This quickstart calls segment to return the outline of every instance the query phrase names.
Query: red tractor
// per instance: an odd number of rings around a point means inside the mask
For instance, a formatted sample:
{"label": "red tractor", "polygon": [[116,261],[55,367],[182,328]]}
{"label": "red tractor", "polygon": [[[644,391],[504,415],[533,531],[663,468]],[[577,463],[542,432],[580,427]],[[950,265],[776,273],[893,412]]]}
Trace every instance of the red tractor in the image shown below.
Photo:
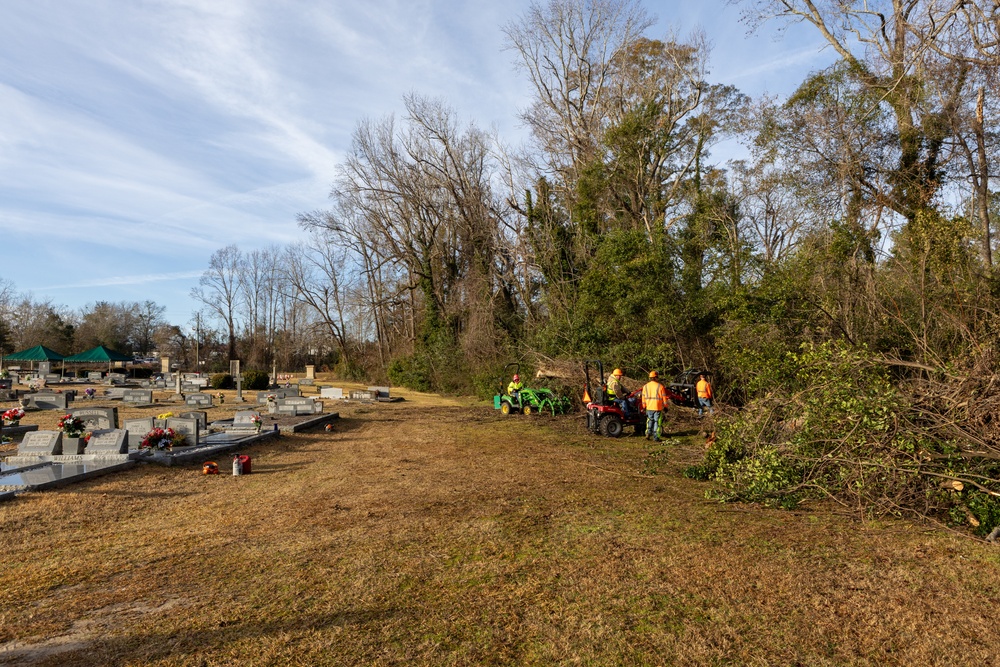
{"label": "red tractor", "polygon": [[[636,435],[645,435],[647,416],[641,405],[641,387],[630,393],[625,400],[627,410],[623,409],[622,403],[608,394],[602,361],[598,360],[588,360],[583,363],[586,383],[583,400],[586,412],[586,425],[588,430],[609,437],[621,437],[626,426],[632,426]],[[684,396],[667,387],[666,392],[670,401],[680,404],[686,404]],[[597,374],[597,378],[591,378],[591,371]]]}

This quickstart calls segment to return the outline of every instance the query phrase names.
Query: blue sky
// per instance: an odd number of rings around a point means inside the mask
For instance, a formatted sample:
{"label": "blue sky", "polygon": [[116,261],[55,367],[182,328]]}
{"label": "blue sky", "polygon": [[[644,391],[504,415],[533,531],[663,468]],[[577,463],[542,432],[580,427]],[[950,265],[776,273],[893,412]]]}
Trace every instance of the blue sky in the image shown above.
{"label": "blue sky", "polygon": [[[300,240],[296,214],[325,207],[336,166],[359,119],[400,112],[404,93],[443,97],[464,119],[485,127],[495,125],[512,143],[524,136],[515,114],[528,103],[530,89],[512,65],[513,53],[504,51],[501,26],[523,14],[528,0],[461,2],[457,0],[90,0],[83,2],[38,0],[5,2],[0,13],[0,274],[20,291],[75,309],[96,301],[153,300],[166,307],[169,321],[185,325],[199,306],[188,297],[214,251],[233,242],[245,250]],[[749,95],[789,93],[806,74],[833,59],[814,33],[793,28],[779,40],[773,36],[777,26],[766,26],[766,33],[748,38],[737,9],[720,0],[647,1],[647,10],[659,18],[649,36],[703,29],[713,45],[711,81],[734,85]]]}

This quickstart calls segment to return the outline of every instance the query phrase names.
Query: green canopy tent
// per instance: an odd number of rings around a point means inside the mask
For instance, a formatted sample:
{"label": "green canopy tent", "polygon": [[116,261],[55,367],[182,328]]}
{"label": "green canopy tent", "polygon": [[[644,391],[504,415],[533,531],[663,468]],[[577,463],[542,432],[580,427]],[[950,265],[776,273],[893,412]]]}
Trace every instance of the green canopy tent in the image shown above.
{"label": "green canopy tent", "polygon": [[43,361],[65,361],[64,356],[42,345],[38,345],[21,351],[6,355],[1,358],[3,362],[32,362],[32,369],[34,362]]}
{"label": "green canopy tent", "polygon": [[72,363],[84,363],[107,362],[110,370],[112,362],[127,362],[134,361],[133,357],[110,349],[102,345],[100,345],[89,350],[65,358],[65,362]]}

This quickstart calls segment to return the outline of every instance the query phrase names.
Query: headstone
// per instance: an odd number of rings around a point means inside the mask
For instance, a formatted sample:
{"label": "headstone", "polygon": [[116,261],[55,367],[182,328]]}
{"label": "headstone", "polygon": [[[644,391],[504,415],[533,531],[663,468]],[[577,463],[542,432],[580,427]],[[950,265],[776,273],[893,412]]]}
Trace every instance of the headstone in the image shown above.
{"label": "headstone", "polygon": [[126,454],[130,446],[129,437],[129,431],[121,429],[111,429],[107,430],[94,431],[86,450],[88,454]]}
{"label": "headstone", "polygon": [[166,426],[177,432],[185,435],[187,445],[198,445],[199,441],[199,419],[190,419],[175,417],[171,417],[166,420]]}
{"label": "headstone", "polygon": [[152,390],[148,389],[125,389],[123,395],[123,402],[135,405],[148,405],[153,403]]}
{"label": "headstone", "polygon": [[10,378],[0,378],[0,389],[8,390],[12,389],[13,385],[13,380]]}
{"label": "headstone", "polygon": [[39,377],[43,377],[46,375],[51,373],[51,362],[47,361],[39,361],[37,370]]}
{"label": "headstone", "polygon": [[125,388],[119,387],[113,387],[105,391],[105,397],[111,400],[120,400],[124,397]]}
{"label": "headstone", "polygon": [[187,411],[179,414],[178,417],[185,419],[196,419],[199,423],[199,427],[201,431],[208,431],[207,412],[203,411]]}
{"label": "headstone", "polygon": [[279,414],[301,415],[318,414],[322,412],[323,405],[321,401],[315,401],[309,398],[301,397],[287,397],[275,400],[275,412]]}
{"label": "headstone", "polygon": [[371,392],[375,392],[375,396],[376,400],[381,399],[390,399],[390,388],[387,386],[370,386],[366,389]]}
{"label": "headstone", "polygon": [[62,453],[62,431],[35,431],[24,434],[23,438],[18,448],[18,455],[35,455],[39,456],[58,455]]}
{"label": "headstone", "polygon": [[88,382],[93,383],[101,383],[103,380],[103,374],[100,372],[92,372],[87,372],[87,378]]}
{"label": "headstone", "polygon": [[314,380],[315,378],[315,365],[305,365],[305,379]]}
{"label": "headstone", "polygon": [[141,442],[145,435],[154,428],[154,421],[152,417],[147,418],[129,419],[124,420],[122,425],[124,430],[128,432],[128,447],[131,449],[138,449]]}
{"label": "headstone", "polygon": [[51,373],[46,373],[41,376],[46,380],[47,383],[57,383],[61,382],[62,378],[59,374]]}
{"label": "headstone", "polygon": [[201,389],[201,385],[192,382],[180,381],[180,392],[185,394],[194,393],[199,393]]}
{"label": "headstone", "polygon": [[298,381],[298,386],[314,386],[315,380],[311,378],[303,378]]}
{"label": "headstone", "polygon": [[320,390],[320,394],[321,398],[338,399],[343,399],[343,389],[335,387],[322,387]]}
{"label": "headstone", "polygon": [[170,366],[171,364],[171,358],[168,356],[160,356],[160,368],[162,373],[166,376],[171,370]]}
{"label": "headstone", "polygon": [[124,384],[127,379],[126,375],[118,373],[107,373],[106,379],[109,383],[113,385],[118,384]]}
{"label": "headstone", "polygon": [[259,417],[259,413],[248,410],[246,411],[239,411],[235,413],[232,427],[226,430],[235,431],[242,431],[254,433],[258,431],[257,426],[252,420],[253,415]]}
{"label": "headstone", "polygon": [[372,391],[360,390],[352,390],[349,395],[351,400],[356,400],[365,402],[377,400],[377,393]]}
{"label": "headstone", "polygon": [[111,407],[105,408],[99,407],[87,408],[74,408],[69,410],[69,414],[73,416],[83,418],[87,430],[101,430],[114,429],[118,428],[118,416],[116,407]]}
{"label": "headstone", "polygon": [[29,406],[44,410],[53,409],[66,410],[68,406],[68,401],[69,397],[65,394],[59,394],[43,392],[30,394],[25,397],[30,400]]}
{"label": "headstone", "polygon": [[213,407],[213,399],[210,394],[200,393],[192,393],[186,396],[185,401],[186,405],[196,407]]}

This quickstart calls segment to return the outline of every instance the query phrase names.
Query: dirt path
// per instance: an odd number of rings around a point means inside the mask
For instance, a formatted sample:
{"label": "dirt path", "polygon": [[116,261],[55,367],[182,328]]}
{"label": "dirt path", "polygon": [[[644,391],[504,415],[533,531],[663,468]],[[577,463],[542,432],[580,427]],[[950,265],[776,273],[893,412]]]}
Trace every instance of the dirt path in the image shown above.
{"label": "dirt path", "polygon": [[[720,505],[703,500],[706,485],[683,478],[679,470],[700,458],[698,438],[685,436],[656,448],[640,438],[605,439],[585,433],[579,417],[502,417],[489,408],[413,394],[402,404],[347,407],[336,430],[289,437],[253,448],[253,475],[203,477],[197,467],[166,469],[149,466],[53,492],[30,494],[0,505],[0,664],[65,665],[647,664],[832,665],[939,664],[959,656],[973,664],[993,664],[997,642],[996,601],[1000,595],[998,550],[905,523],[862,523],[821,510],[789,512]],[[674,424],[675,433],[690,434],[691,424]]]}

